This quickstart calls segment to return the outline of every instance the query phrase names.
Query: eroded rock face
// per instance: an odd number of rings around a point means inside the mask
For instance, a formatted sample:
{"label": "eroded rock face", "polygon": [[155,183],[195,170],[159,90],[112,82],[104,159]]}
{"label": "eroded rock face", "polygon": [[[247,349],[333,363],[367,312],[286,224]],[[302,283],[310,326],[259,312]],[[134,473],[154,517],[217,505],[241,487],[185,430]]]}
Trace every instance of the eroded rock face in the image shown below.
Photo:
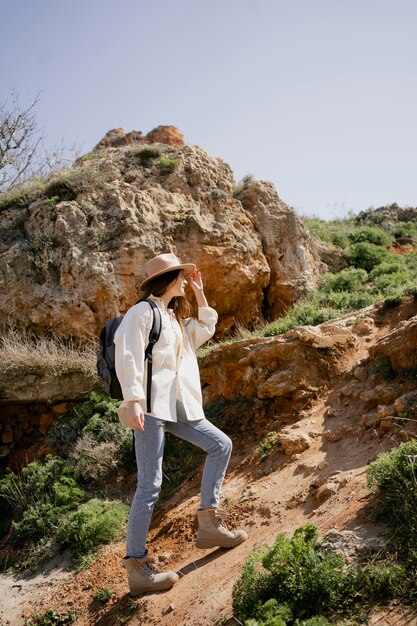
{"label": "eroded rock face", "polygon": [[238,323],[249,328],[267,315],[273,317],[314,285],[323,266],[317,261],[313,243],[293,211],[281,202],[270,183],[256,183],[245,194],[246,209],[233,197],[234,179],[229,166],[220,159],[211,157],[200,148],[187,146],[176,148],[155,144],[156,151],[144,161],[135,147],[103,149],[78,162],[74,168],[61,176],[55,175],[44,197],[26,207],[11,206],[1,213],[0,276],[3,297],[0,303],[0,325],[10,324],[40,334],[52,332],[59,335],[78,337],[96,335],[107,319],[125,312],[140,296],[139,285],[143,281],[145,262],[159,253],[173,251],[180,259],[194,261],[201,270],[209,302],[219,313],[218,335],[222,335]]}
{"label": "eroded rock face", "polygon": [[388,334],[369,349],[370,357],[374,360],[381,358],[389,359],[390,364],[395,373],[400,373],[404,370],[413,370],[417,365],[417,315],[410,319],[402,322]]}
{"label": "eroded rock face", "polygon": [[328,384],[332,377],[343,372],[344,364],[344,355],[354,347],[356,340],[348,325],[344,326],[339,321],[327,322],[318,327],[300,327],[279,337],[254,339],[235,344],[220,347],[201,360],[200,369],[205,403],[211,403],[223,399],[234,401],[244,398],[252,402],[253,420],[264,420],[265,412],[280,419],[287,419],[309,404]]}
{"label": "eroded rock face", "polygon": [[[252,216],[255,229],[261,235],[264,253],[270,268],[271,276],[267,291],[267,306],[269,314],[272,318],[276,318],[291,306],[294,302],[303,297],[315,287],[320,276],[328,268],[321,261],[317,246],[313,244],[311,237],[298,216],[281,200],[272,184],[264,181],[253,181],[246,185],[238,197]],[[319,244],[322,249],[324,244]]]}
{"label": "eroded rock face", "polygon": [[122,128],[113,129],[107,132],[103,139],[95,146],[94,150],[112,147],[119,147],[136,143],[148,144],[157,143],[166,144],[172,146],[180,147],[184,145],[184,139],[180,131],[175,126],[165,126],[161,125],[146,134],[148,135],[143,135],[141,131],[134,130],[128,133]]}

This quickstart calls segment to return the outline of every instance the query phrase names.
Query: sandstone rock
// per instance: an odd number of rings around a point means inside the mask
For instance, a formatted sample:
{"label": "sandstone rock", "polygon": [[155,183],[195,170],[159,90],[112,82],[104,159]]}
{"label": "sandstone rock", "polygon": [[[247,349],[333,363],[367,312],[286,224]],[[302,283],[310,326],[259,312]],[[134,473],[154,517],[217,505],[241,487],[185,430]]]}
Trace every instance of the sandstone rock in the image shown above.
{"label": "sandstone rock", "polygon": [[[214,350],[200,361],[200,371],[203,388],[203,396],[206,403],[211,403],[222,399],[237,400],[247,399],[251,404],[250,421],[259,421],[265,419],[283,418],[305,407],[332,377],[346,368],[346,360],[344,356],[349,349],[354,338],[350,330],[337,328],[332,335],[334,327],[321,325],[317,327],[301,327],[279,337],[250,339],[238,344],[224,345]],[[287,368],[291,363],[291,371]]]}
{"label": "sandstone rock", "polygon": [[298,216],[280,199],[272,184],[262,181],[253,181],[245,186],[238,198],[253,217],[256,229],[262,237],[264,253],[271,271],[270,283],[267,292],[267,305],[271,317],[276,317],[291,306],[295,301],[304,296],[316,286],[320,276],[326,269],[320,258],[316,242],[314,242]]}
{"label": "sandstone rock", "polygon": [[157,143],[180,147],[184,145],[184,140],[182,135],[176,127],[172,126],[159,126],[143,136],[142,132],[135,130],[127,133],[123,128],[113,129],[107,132],[105,136],[96,146],[93,150],[99,150],[105,148],[116,148],[131,144],[139,143],[146,144]]}
{"label": "sandstone rock", "polygon": [[378,425],[380,430],[386,432],[393,430],[396,426],[395,419],[395,417],[386,417],[382,419],[381,419]]}
{"label": "sandstone rock", "polygon": [[321,503],[322,503],[328,499],[337,492],[337,488],[335,484],[334,484],[330,482],[322,485],[318,488],[315,494],[315,499]]}
{"label": "sandstone rock", "polygon": [[326,550],[335,551],[345,558],[348,563],[355,562],[364,552],[377,552],[386,545],[386,538],[379,536],[366,536],[366,529],[360,533],[346,530],[338,531],[332,527],[319,541],[320,545]]}
{"label": "sandstone rock", "polygon": [[328,430],[324,432],[323,437],[328,441],[333,443],[341,440],[343,436],[343,432],[336,432],[329,430]]}
{"label": "sandstone rock", "polygon": [[[221,159],[211,157],[198,147],[165,147],[164,155],[178,162],[171,174],[162,173],[156,157],[144,166],[130,145],[95,152],[67,173],[55,174],[49,183],[51,191],[60,201],[51,203],[47,198],[41,199],[24,208],[11,206],[0,214],[0,231],[9,234],[0,241],[0,277],[3,297],[0,303],[0,326],[10,325],[39,334],[48,333],[75,337],[96,336],[106,320],[125,312],[138,298],[146,261],[158,253],[170,251],[197,264],[202,272],[209,302],[219,313],[218,336],[238,325],[249,327],[263,320],[264,313],[272,317],[314,287],[323,267],[314,251],[314,243],[292,209],[280,201],[270,183],[256,183],[251,188],[250,203],[254,211],[251,215],[233,195],[234,182],[231,170]],[[224,192],[220,199],[213,197],[213,188]],[[116,130],[111,133],[120,140],[121,131]],[[261,221],[266,214],[270,214],[269,223]],[[281,250],[279,260],[275,249]]]}
{"label": "sandstone rock", "polygon": [[410,408],[410,403],[417,403],[417,391],[413,391],[408,393],[404,394],[397,398],[394,403],[394,410],[396,413],[407,412]]}
{"label": "sandstone rock", "polygon": [[158,143],[165,144],[173,146],[180,147],[184,145],[184,139],[181,133],[176,127],[172,126],[158,126],[146,135],[146,143]]}
{"label": "sandstone rock", "polygon": [[257,394],[259,398],[269,398],[285,396],[291,396],[292,392],[296,391],[297,389],[292,381],[291,372],[285,371],[274,374],[258,387]]}
{"label": "sandstone rock", "polygon": [[368,407],[375,407],[383,403],[392,403],[398,395],[399,388],[397,385],[384,383],[371,388],[366,390],[361,393],[360,398],[364,404]]}
{"label": "sandstone rock", "polygon": [[298,454],[304,451],[309,448],[312,442],[311,438],[305,433],[297,431],[298,432],[284,432],[280,433],[280,440],[281,446],[283,450],[287,456],[293,456],[294,454]]}
{"label": "sandstone rock", "polygon": [[103,389],[98,379],[87,377],[85,373],[75,372],[69,372],[64,376],[58,376],[44,374],[20,376],[11,380],[9,375],[0,375],[0,398],[3,402],[12,404],[21,402],[26,404],[33,402],[39,403],[46,402],[50,403],[66,401],[82,400],[87,398],[92,391],[98,391]]}
{"label": "sandstone rock", "polygon": [[356,379],[362,382],[363,382],[368,379],[368,374],[367,370],[363,367],[358,366],[354,369],[353,374]]}
{"label": "sandstone rock", "polygon": [[350,381],[348,384],[343,387],[340,391],[340,396],[343,397],[356,397],[360,393],[361,389],[358,384],[357,381]]}
{"label": "sandstone rock", "polygon": [[375,325],[374,321],[370,316],[365,318],[357,321],[352,328],[352,332],[359,336],[366,336],[371,334],[375,329]]}
{"label": "sandstone rock", "polygon": [[393,405],[389,405],[389,406],[385,405],[381,405],[377,407],[376,415],[377,419],[381,420],[382,419],[390,415],[393,415],[393,409],[394,411]]}
{"label": "sandstone rock", "polygon": [[[383,337],[373,346],[371,346],[369,352],[371,359],[375,360],[379,357],[388,358],[394,371],[398,373],[405,369],[406,370],[415,367],[417,360],[417,314],[410,319],[400,322],[392,331]],[[403,346],[407,346],[406,351]]]}
{"label": "sandstone rock", "polygon": [[376,417],[374,413],[367,413],[362,415],[359,422],[361,426],[367,429],[372,427],[375,426],[376,422]]}
{"label": "sandstone rock", "polygon": [[330,246],[320,240],[316,240],[316,248],[320,259],[327,267],[328,272],[336,273],[348,267],[347,259],[343,249],[337,246]]}

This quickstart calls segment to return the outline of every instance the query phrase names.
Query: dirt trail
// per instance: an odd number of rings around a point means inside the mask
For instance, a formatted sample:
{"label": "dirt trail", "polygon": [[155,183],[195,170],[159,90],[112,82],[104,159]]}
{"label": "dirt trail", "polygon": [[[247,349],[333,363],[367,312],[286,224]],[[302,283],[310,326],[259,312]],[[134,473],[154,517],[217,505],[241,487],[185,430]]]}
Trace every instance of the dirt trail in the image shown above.
{"label": "dirt trail", "polygon": [[[168,504],[166,510],[156,516],[151,536],[150,551],[159,557],[162,567],[176,569],[180,575],[180,581],[168,592],[146,595],[133,602],[128,596],[124,573],[119,564],[125,548],[122,543],[104,548],[100,556],[87,571],[55,579],[49,575],[38,577],[22,588],[20,595],[23,601],[13,615],[10,611],[4,624],[23,626],[25,617],[34,611],[42,612],[49,608],[77,611],[76,625],[110,626],[123,623],[168,626],[207,626],[219,623],[240,623],[232,620],[231,597],[233,586],[239,576],[244,562],[253,550],[272,543],[278,532],[292,533],[299,525],[312,521],[323,534],[331,528],[353,530],[363,536],[373,536],[382,530],[369,521],[372,498],[366,484],[366,467],[379,453],[393,445],[393,437],[361,426],[363,407],[357,398],[345,396],[339,392],[353,377],[348,373],[334,380],[332,389],[323,393],[308,410],[303,411],[298,422],[285,430],[306,435],[310,445],[304,452],[288,457],[278,448],[272,449],[263,462],[256,449],[262,434],[256,437],[235,438],[235,450],[223,491],[222,505],[230,512],[230,525],[245,528],[249,535],[248,541],[232,550],[197,550],[194,545],[195,524],[194,517],[198,502],[198,476],[184,486]],[[371,622],[377,626],[417,624],[417,616],[408,610],[392,607],[373,615]],[[387,330],[389,326],[376,328],[371,336],[360,338],[348,358],[347,369],[351,370],[367,355],[369,346]],[[114,594],[106,606],[100,609],[94,600],[95,591],[104,587],[112,589]],[[276,429],[279,423],[263,424],[263,432]],[[18,600],[19,593],[12,598],[7,598],[3,618],[11,601]]]}

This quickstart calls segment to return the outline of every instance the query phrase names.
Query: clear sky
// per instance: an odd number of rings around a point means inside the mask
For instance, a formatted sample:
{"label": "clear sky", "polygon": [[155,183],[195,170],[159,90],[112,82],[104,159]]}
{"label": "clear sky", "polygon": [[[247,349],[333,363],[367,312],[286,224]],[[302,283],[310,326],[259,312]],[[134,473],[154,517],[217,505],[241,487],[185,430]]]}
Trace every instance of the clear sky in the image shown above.
{"label": "clear sky", "polygon": [[51,146],[63,138],[68,145],[76,141],[87,153],[109,129],[117,127],[146,133],[159,124],[177,125],[188,144],[197,144],[214,156],[221,156],[230,164],[237,180],[249,173],[274,183],[281,198],[302,214],[330,218],[393,202],[403,205],[417,206],[416,152],[417,148],[417,1],[411,0],[0,0],[0,101],[4,101],[15,86],[24,105],[41,91],[37,114]]}

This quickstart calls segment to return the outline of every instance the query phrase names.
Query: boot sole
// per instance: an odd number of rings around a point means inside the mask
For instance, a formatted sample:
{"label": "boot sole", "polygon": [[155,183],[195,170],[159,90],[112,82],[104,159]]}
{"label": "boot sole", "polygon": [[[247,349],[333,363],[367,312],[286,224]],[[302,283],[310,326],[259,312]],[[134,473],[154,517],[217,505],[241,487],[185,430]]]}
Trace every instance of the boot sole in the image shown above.
{"label": "boot sole", "polygon": [[245,541],[247,537],[241,537],[243,538],[238,538],[229,542],[221,544],[214,542],[206,541],[197,539],[196,543],[196,547],[200,549],[205,549],[217,547],[220,548],[225,548],[227,549],[235,547],[239,545]]}
{"label": "boot sole", "polygon": [[129,592],[131,596],[135,596],[150,592],[162,591],[171,589],[177,581],[175,581],[167,585],[151,585],[142,587],[139,589],[130,590]]}

